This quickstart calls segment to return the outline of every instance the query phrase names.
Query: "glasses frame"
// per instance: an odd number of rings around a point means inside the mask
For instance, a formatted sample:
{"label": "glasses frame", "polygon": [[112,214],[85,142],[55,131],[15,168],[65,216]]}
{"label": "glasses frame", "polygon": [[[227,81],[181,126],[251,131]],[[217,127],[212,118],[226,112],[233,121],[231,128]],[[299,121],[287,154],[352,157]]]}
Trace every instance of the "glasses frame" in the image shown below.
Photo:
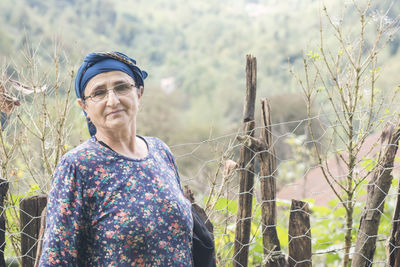
{"label": "glasses frame", "polygon": [[[131,92],[127,92],[126,94],[118,94],[115,90],[116,87],[121,85],[123,84],[119,84],[109,89],[106,89],[107,93],[106,94],[102,99],[98,100],[94,100],[95,96],[94,97],[93,93],[98,90],[95,90],[91,95],[87,96],[85,96],[82,98],[84,102],[85,101],[88,99],[89,99],[95,103],[100,102],[107,99],[109,95],[109,91],[113,90],[112,91],[114,92],[115,96],[119,97],[120,96],[127,95]],[[138,88],[135,84],[129,83],[125,83],[128,84],[131,88],[133,92],[134,88],[138,89]]]}

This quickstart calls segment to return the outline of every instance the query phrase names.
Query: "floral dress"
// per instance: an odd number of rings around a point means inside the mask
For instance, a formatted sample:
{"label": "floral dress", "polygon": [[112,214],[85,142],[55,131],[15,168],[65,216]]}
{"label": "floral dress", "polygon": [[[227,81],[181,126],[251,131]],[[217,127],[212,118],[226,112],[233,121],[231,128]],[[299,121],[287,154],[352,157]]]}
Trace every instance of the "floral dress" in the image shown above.
{"label": "floral dress", "polygon": [[40,266],[192,266],[191,248],[192,244],[192,219],[190,203],[183,195],[174,159],[168,147],[159,139],[152,137],[145,137],[149,153],[144,159],[132,159],[119,154],[101,144],[93,137],[87,141],[64,155],[56,169],[51,190],[49,195],[46,226]]}

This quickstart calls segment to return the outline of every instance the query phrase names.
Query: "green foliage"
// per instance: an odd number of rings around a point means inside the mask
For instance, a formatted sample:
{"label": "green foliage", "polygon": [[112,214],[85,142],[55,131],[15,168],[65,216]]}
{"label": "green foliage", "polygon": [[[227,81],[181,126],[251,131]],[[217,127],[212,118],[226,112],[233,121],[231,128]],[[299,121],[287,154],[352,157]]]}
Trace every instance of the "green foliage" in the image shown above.
{"label": "green foliage", "polygon": [[[273,95],[298,91],[297,86],[290,78],[289,73],[282,69],[289,60],[292,65],[301,65],[303,45],[317,36],[319,3],[311,0],[292,3],[267,0],[252,2],[242,0],[229,4],[225,1],[217,2],[213,1],[189,2],[178,0],[166,2],[161,0],[128,2],[119,0],[63,1],[51,0],[46,2],[33,0],[23,0],[19,1],[3,0],[0,4],[0,32],[2,37],[0,43],[0,56],[17,55],[26,42],[41,45],[39,53],[45,63],[52,64],[48,55],[52,50],[53,40],[60,40],[73,65],[78,64],[85,53],[95,50],[121,50],[135,57],[141,66],[148,70],[150,74],[147,84],[151,87],[159,87],[159,82],[162,78],[174,76],[178,82],[177,89],[187,95],[191,105],[185,108],[195,107],[198,97],[202,95],[214,96],[213,92],[220,90],[225,91],[224,98],[218,98],[218,102],[234,102],[222,111],[224,115],[234,110],[235,120],[239,120],[241,116],[240,110],[244,88],[244,72],[245,54],[252,53],[258,58],[259,96]],[[391,52],[384,57],[398,58],[398,41],[394,41],[387,50]],[[394,16],[400,5],[395,3],[388,16]],[[320,53],[316,51],[310,51],[309,56],[316,59]],[[332,7],[340,7],[343,1],[332,1]],[[376,9],[384,9],[388,4],[376,3]],[[349,22],[357,20],[354,14],[348,13]],[[289,110],[300,111],[300,107],[293,107]],[[292,12],[293,8],[303,12]]]}
{"label": "green foliage", "polygon": [[[227,263],[223,261],[233,257],[233,252],[235,236],[235,226],[236,222],[235,218],[237,213],[237,201],[224,198],[217,199],[217,201],[213,212],[217,213],[214,219],[219,221],[222,223],[215,223],[214,231],[216,252],[219,264],[218,266],[226,266],[231,264],[229,259]],[[261,223],[261,207],[256,203],[256,199],[253,198],[253,218],[251,226],[250,240],[251,244],[249,247],[249,265],[251,266],[255,266],[262,263],[263,259],[263,249]],[[282,234],[283,230],[278,231],[278,235]]]}
{"label": "green foliage", "polygon": [[362,162],[360,164],[365,170],[365,171],[369,172],[373,170],[377,165],[377,161],[376,158],[363,158]]}
{"label": "green foliage", "polygon": [[[280,165],[279,177],[290,177],[289,172],[302,175],[308,166],[299,164],[309,155],[301,135],[308,135],[304,130],[305,124],[299,122],[307,117],[303,98],[297,94],[298,87],[285,69],[289,61],[292,66],[300,66],[305,43],[318,39],[319,25],[319,2],[311,0],[297,1],[274,1],[270,0],[250,1],[191,1],[177,0],[171,1],[51,0],[47,1],[29,0],[14,1],[2,0],[0,6],[0,55],[6,66],[11,62],[19,67],[10,66],[7,70],[7,75],[20,78],[20,71],[28,68],[24,55],[20,51],[26,48],[41,62],[40,72],[32,79],[59,77],[50,71],[54,68],[53,46],[60,41],[64,53],[59,56],[61,63],[60,72],[65,74],[72,65],[75,70],[85,54],[95,50],[120,50],[134,57],[151,74],[146,81],[145,94],[138,120],[138,134],[159,136],[171,145],[189,142],[199,142],[181,149],[173,146],[173,151],[182,156],[177,158],[181,173],[192,178],[199,172],[204,191],[208,189],[206,180],[217,167],[215,161],[209,164],[214,154],[218,154],[225,144],[222,140],[220,147],[201,141],[235,131],[241,120],[245,83],[244,67],[246,54],[251,53],[258,58],[258,97],[271,96],[272,120],[274,124],[284,123],[277,136],[290,132],[297,136],[289,136],[286,143],[277,143],[281,159],[292,158]],[[314,251],[337,249],[344,237],[343,223],[344,211],[338,203],[333,203],[330,207],[313,207],[312,230]],[[216,229],[217,255],[221,265],[229,265],[233,250],[237,202],[222,198],[217,201],[213,213]],[[372,91],[384,96],[386,88],[395,88],[397,72],[400,66],[399,40],[395,38],[383,52],[380,60],[391,68],[374,69],[366,74],[384,76]],[[74,131],[63,144],[64,152],[88,138],[85,120],[79,106],[73,106],[67,118],[67,126]],[[251,231],[250,265],[254,266],[262,263],[261,215],[260,207],[254,198],[254,218]],[[285,216],[278,216],[278,234],[283,250],[287,249],[287,223],[288,217],[287,204],[278,202],[278,210],[286,211]],[[24,161],[13,158],[13,168],[9,169],[16,181],[25,181],[32,183]],[[175,91],[168,95],[160,89],[160,80],[172,76],[176,82]],[[15,206],[21,198],[38,191],[21,187],[15,181],[14,186],[21,188],[22,195],[14,191],[9,205]],[[389,202],[379,230],[386,235],[390,219],[390,213],[393,209]],[[17,232],[17,215],[8,207],[6,214],[12,233]],[[321,261],[334,267],[342,257],[341,253],[330,253]],[[308,59],[313,62],[321,61],[321,52],[306,49]],[[375,167],[374,159],[364,158],[361,165],[368,171]],[[400,4],[396,1],[388,15],[389,20],[400,13]],[[357,18],[353,13],[347,13],[347,28],[352,28]],[[59,102],[54,98],[49,98],[52,111],[57,110]],[[376,1],[374,9],[387,9],[387,3]],[[343,1],[330,1],[332,10],[342,5]],[[366,180],[356,194],[366,195]],[[31,142],[31,149],[40,151],[39,143]],[[332,47],[331,35],[327,34],[326,47]],[[345,51],[333,49],[335,56],[342,57]],[[316,90],[322,95],[328,89],[320,85]],[[360,217],[361,207],[356,205],[355,218]],[[37,170],[44,171],[41,163],[35,163]],[[382,247],[378,247],[377,255],[384,253]],[[12,256],[8,242],[7,253]],[[358,229],[356,221],[352,229]],[[25,121],[28,115],[21,115]],[[282,152],[285,145],[288,149]]]}
{"label": "green foliage", "polygon": [[[15,242],[15,240],[19,240],[20,236],[19,209],[18,209],[20,201],[27,197],[38,195],[41,192],[39,184],[32,184],[29,189],[23,193],[19,194],[9,194],[8,200],[5,207],[6,230],[7,228],[6,235],[6,244],[4,254],[5,258],[14,258],[20,256],[16,252],[14,246],[13,248],[12,243],[17,244],[20,242]],[[14,240],[14,242],[9,241]]]}
{"label": "green foliage", "polygon": [[296,136],[295,134],[290,134],[286,136],[285,141],[286,144],[289,148],[291,156],[287,159],[283,161],[279,164],[277,182],[277,186],[278,190],[288,184],[294,182],[302,177],[305,177],[310,168],[313,164],[314,157],[310,149],[305,145],[306,139],[305,135]]}
{"label": "green foliage", "polygon": [[[330,201],[328,206],[320,206],[314,205],[313,199],[304,199],[303,201],[309,203],[311,212],[311,230],[313,258],[314,265],[323,264],[329,267],[339,266],[343,258],[343,241],[345,234],[346,227],[343,220],[347,212],[337,200]],[[214,232],[217,254],[218,266],[230,266],[232,257],[235,237],[235,229],[237,209],[237,200],[223,198],[219,198],[210,214],[214,225]],[[256,266],[262,263],[263,259],[263,253],[261,223],[261,206],[254,197],[253,200],[253,207],[250,242],[249,266]],[[387,199],[378,232],[378,239],[375,260],[384,260],[386,256],[385,253],[385,241],[388,235],[389,237],[392,217],[395,207],[395,196],[394,192],[397,188],[393,188]],[[290,213],[290,203],[277,200],[277,226],[276,228],[282,251],[286,254],[288,253],[288,224]],[[354,209],[354,218],[360,218],[364,205],[364,201],[358,201]],[[355,241],[359,224],[359,220],[355,220],[353,226],[352,237]],[[358,193],[358,199],[366,199],[366,190]],[[393,179],[393,185],[397,185],[399,179]],[[361,187],[363,188],[367,183],[366,181]]]}

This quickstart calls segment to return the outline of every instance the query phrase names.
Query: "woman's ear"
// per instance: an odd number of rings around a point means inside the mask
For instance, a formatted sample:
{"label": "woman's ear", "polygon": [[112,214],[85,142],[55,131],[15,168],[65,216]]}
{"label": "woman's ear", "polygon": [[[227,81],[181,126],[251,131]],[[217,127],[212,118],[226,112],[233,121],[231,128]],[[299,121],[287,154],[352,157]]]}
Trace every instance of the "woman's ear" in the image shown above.
{"label": "woman's ear", "polygon": [[85,101],[80,98],[79,99],[78,97],[77,102],[86,113],[86,105]]}
{"label": "woman's ear", "polygon": [[143,86],[139,86],[138,90],[137,91],[138,95],[138,99],[140,99],[142,96],[144,91],[144,87]]}

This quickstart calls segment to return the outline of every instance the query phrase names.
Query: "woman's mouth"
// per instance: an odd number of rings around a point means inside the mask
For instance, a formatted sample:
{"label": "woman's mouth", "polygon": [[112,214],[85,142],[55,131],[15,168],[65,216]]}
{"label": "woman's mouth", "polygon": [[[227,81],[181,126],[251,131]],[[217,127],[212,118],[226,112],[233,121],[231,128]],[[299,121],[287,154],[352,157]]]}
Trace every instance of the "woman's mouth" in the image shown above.
{"label": "woman's mouth", "polygon": [[124,110],[117,110],[109,112],[106,116],[117,114],[123,111]]}

